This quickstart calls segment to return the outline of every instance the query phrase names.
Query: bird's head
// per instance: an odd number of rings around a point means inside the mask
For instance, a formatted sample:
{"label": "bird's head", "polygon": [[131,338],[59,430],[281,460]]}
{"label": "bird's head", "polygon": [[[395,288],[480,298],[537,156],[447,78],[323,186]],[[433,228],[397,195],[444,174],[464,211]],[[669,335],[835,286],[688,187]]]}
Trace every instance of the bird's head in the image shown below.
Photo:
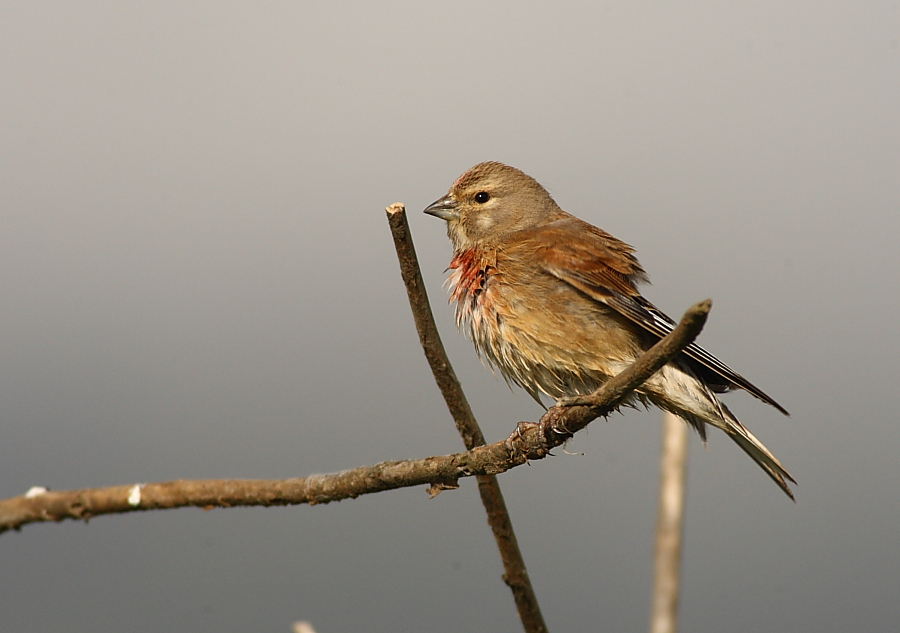
{"label": "bird's head", "polygon": [[546,190],[534,179],[516,168],[497,162],[485,162],[474,166],[456,180],[447,194],[427,207],[424,212],[447,221],[449,237],[457,252],[501,242],[505,236],[515,231],[536,226],[553,220],[562,212]]}

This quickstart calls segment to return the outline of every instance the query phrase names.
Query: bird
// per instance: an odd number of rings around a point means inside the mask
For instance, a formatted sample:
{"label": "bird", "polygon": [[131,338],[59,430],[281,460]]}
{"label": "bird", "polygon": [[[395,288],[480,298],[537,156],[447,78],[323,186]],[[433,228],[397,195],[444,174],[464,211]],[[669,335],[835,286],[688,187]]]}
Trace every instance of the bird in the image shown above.
{"label": "bird", "polygon": [[[423,211],[444,221],[453,250],[447,282],[450,303],[455,303],[456,326],[470,337],[479,356],[509,382],[519,386],[541,404],[541,393],[559,403],[589,394],[628,366],[676,326],[674,321],[640,294],[637,286],[650,280],[636,257],[634,248],[603,230],[564,211],[538,181],[515,167],[492,161],[479,163],[462,174],[444,195]],[[707,424],[725,432],[791,499],[795,499],[787,481],[797,484],[776,457],[745,427],[716,395],[741,388],[788,416],[786,408],[694,342],[677,357],[648,379],[626,404],[653,405],[677,415],[697,431],[705,445]]]}

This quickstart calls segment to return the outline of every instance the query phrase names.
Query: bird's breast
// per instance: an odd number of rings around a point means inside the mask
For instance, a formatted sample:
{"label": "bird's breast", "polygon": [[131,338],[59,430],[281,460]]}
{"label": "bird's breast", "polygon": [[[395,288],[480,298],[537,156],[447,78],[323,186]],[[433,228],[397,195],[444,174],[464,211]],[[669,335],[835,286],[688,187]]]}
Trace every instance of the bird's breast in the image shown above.
{"label": "bird's breast", "polygon": [[451,300],[455,302],[457,326],[471,338],[480,356],[502,372],[506,378],[521,385],[531,392],[541,391],[553,396],[589,392],[603,377],[615,374],[639,352],[639,343],[629,329],[623,327],[607,307],[598,303],[559,279],[504,253],[484,253],[473,249],[456,253],[448,268],[452,271],[447,281]]}

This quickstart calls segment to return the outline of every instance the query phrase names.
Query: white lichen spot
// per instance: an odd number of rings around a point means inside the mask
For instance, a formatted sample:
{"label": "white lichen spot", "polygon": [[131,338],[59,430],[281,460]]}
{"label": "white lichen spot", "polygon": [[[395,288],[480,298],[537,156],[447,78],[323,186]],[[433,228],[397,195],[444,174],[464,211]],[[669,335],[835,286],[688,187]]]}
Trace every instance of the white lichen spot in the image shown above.
{"label": "white lichen spot", "polygon": [[24,494],[25,498],[31,499],[48,492],[47,488],[40,486],[33,486]]}
{"label": "white lichen spot", "polygon": [[130,489],[129,494],[127,500],[128,504],[133,507],[139,507],[141,500],[141,489],[144,484],[136,484]]}

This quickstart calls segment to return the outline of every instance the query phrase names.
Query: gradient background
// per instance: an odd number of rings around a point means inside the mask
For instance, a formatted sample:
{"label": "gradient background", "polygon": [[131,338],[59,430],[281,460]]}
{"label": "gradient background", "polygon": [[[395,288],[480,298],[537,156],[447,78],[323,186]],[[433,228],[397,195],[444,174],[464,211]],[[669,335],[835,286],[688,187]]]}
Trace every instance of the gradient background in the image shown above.
{"label": "gradient background", "polygon": [[[700,342],[789,408],[790,420],[742,393],[726,401],[800,481],[795,506],[723,435],[713,432],[707,451],[692,437],[683,572],[683,631],[895,631],[900,617],[900,426],[897,419],[900,194],[900,2],[651,3],[630,1],[541,6],[519,3],[92,3],[3,2],[0,13],[0,497],[19,495],[35,484],[61,489],[185,478],[281,478],[456,451],[462,447],[418,346],[383,209],[398,200],[407,204],[423,270],[448,351],[490,442],[541,413],[529,397],[490,375],[454,327],[441,285],[450,253],[442,222],[420,213],[472,164],[493,158],[518,166],[547,186],[562,207],[634,245],[655,283],[645,295],[674,316],[705,296],[716,303]],[[292,620],[309,619],[319,631],[518,631],[519,623],[472,479],[431,501],[422,489],[401,490],[321,507],[160,512],[27,527],[0,537],[0,627],[4,631],[288,631]],[[565,453],[500,477],[529,569],[551,631],[643,631],[648,624],[661,414],[628,411],[579,435]]]}

